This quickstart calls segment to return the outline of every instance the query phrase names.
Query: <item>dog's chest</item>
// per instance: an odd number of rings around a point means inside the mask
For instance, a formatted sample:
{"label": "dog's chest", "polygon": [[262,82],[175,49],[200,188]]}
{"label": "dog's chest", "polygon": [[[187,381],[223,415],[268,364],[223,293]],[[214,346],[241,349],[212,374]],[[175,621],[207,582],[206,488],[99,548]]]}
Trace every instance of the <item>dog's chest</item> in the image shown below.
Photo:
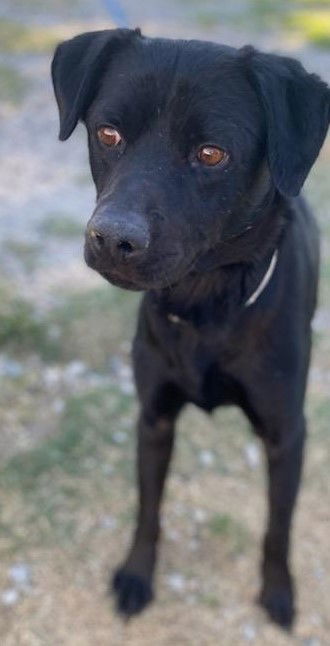
{"label": "dog's chest", "polygon": [[212,338],[198,334],[188,326],[178,321],[170,321],[167,349],[171,366],[171,371],[175,381],[185,393],[189,400],[203,408],[209,410],[221,404],[233,402],[236,398],[234,379],[230,378],[229,369],[231,358],[231,346],[229,333],[225,330],[221,331],[217,330],[216,338],[212,344]]}

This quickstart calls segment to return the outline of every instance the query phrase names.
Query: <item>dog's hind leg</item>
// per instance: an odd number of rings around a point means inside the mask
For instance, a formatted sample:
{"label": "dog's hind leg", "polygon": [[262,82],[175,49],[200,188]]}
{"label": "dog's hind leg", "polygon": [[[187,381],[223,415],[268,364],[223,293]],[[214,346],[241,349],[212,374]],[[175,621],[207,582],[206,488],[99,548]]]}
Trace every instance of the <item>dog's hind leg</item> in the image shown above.
{"label": "dog's hind leg", "polygon": [[141,611],[152,599],[152,581],[156,558],[156,551],[159,534],[159,511],[166,476],[173,447],[175,419],[184,403],[182,396],[173,384],[166,384],[154,392],[153,403],[143,404],[138,427],[138,452],[137,461],[139,496],[139,502],[137,526],[132,545],[126,560],[116,573],[113,580],[113,586],[117,599],[117,608],[120,613],[128,617]]}

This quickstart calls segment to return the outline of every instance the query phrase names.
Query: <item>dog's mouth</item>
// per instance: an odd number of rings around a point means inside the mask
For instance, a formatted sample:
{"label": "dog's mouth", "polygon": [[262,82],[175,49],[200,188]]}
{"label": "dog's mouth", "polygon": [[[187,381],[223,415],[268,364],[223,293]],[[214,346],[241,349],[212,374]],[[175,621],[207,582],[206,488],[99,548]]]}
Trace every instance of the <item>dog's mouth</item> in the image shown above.
{"label": "dog's mouth", "polygon": [[220,251],[218,244],[207,250],[201,250],[190,257],[186,254],[175,252],[156,254],[145,262],[134,264],[125,261],[115,264],[109,258],[102,261],[94,256],[89,246],[85,243],[84,255],[86,264],[101,275],[108,282],[118,287],[133,291],[146,291],[172,288],[183,280],[196,272],[203,273],[222,265],[240,261],[235,256],[235,247],[228,243],[222,243]]}
{"label": "dog's mouth", "polygon": [[132,262],[130,257],[115,261],[110,255],[95,255],[92,248],[86,239],[84,250],[84,256],[87,265],[97,272],[106,280],[112,284],[121,288],[134,291],[144,291],[164,289],[173,287],[189,276],[193,275],[196,271],[200,273],[211,271],[215,268],[241,261],[241,256],[236,254],[240,251],[240,246],[236,247],[234,241],[240,234],[226,241],[220,240],[209,248],[200,248],[194,252],[191,248],[189,253],[178,242],[170,249],[160,251],[158,245],[149,248],[145,258]]}
{"label": "dog's mouth", "polygon": [[125,289],[132,291],[146,291],[152,288],[156,289],[158,287],[152,285],[148,282],[144,282],[138,279],[130,279],[126,276],[122,276],[118,271],[114,270],[110,272],[104,271],[98,271],[103,278],[113,285]]}
{"label": "dog's mouth", "polygon": [[179,282],[189,271],[193,263],[187,263],[187,259],[184,255],[177,252],[172,252],[157,254],[154,258],[150,257],[148,261],[137,263],[123,262],[114,264],[110,258],[101,260],[94,255],[88,244],[85,244],[84,253],[85,261],[88,266],[99,273],[102,277],[110,283],[121,288],[134,291],[145,291],[169,288]]}

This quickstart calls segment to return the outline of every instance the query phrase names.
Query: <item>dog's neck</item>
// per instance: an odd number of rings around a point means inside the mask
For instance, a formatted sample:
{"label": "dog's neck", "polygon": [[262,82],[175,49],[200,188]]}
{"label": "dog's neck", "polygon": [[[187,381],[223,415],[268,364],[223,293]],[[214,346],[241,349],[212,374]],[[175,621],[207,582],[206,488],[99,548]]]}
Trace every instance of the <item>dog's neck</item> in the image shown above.
{"label": "dog's neck", "polygon": [[189,323],[198,329],[211,322],[228,321],[238,310],[246,305],[262,284],[267,284],[265,278],[271,277],[276,265],[277,254],[275,253],[279,246],[287,223],[287,213],[282,200],[276,199],[255,225],[229,241],[221,242],[197,260],[193,271],[175,285],[152,292],[152,299],[161,313],[174,323]]}
{"label": "dog's neck", "polygon": [[276,244],[283,226],[283,214],[287,211],[283,207],[283,199],[276,190],[272,181],[267,161],[263,158],[252,184],[243,196],[241,196],[224,224],[224,230],[221,241],[197,260],[196,270],[201,272],[208,271],[229,265],[240,263],[257,265]]}

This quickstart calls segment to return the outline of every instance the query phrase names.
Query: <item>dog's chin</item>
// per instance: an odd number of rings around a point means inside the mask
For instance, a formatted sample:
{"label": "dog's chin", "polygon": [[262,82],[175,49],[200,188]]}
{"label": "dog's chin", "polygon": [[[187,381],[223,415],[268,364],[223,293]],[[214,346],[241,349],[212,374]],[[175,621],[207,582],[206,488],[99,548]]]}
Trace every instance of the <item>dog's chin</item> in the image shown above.
{"label": "dog's chin", "polygon": [[85,246],[84,253],[85,263],[92,269],[101,275],[108,282],[120,288],[132,291],[147,291],[168,288],[179,282],[185,272],[179,266],[164,269],[158,263],[154,267],[150,264],[147,266],[134,267],[124,264],[119,266],[115,266],[107,263],[99,262],[88,246]]}
{"label": "dog's chin", "polygon": [[151,277],[130,274],[131,275],[126,275],[115,270],[105,271],[96,269],[97,272],[111,284],[124,289],[132,291],[142,291],[159,290],[171,287],[178,283],[180,281],[180,277],[165,278],[161,276],[159,277],[155,275]]}
{"label": "dog's chin", "polygon": [[108,282],[113,285],[127,290],[134,291],[145,291],[151,288],[150,286],[139,281],[126,278],[118,275],[113,272],[98,271],[99,274]]}
{"label": "dog's chin", "polygon": [[159,276],[154,273],[150,277],[145,274],[142,277],[139,273],[131,271],[129,272],[120,271],[114,268],[109,269],[98,267],[92,263],[86,262],[89,267],[98,273],[108,282],[115,286],[132,291],[144,291],[157,290],[170,287],[181,279],[174,276],[171,281],[162,274]]}

